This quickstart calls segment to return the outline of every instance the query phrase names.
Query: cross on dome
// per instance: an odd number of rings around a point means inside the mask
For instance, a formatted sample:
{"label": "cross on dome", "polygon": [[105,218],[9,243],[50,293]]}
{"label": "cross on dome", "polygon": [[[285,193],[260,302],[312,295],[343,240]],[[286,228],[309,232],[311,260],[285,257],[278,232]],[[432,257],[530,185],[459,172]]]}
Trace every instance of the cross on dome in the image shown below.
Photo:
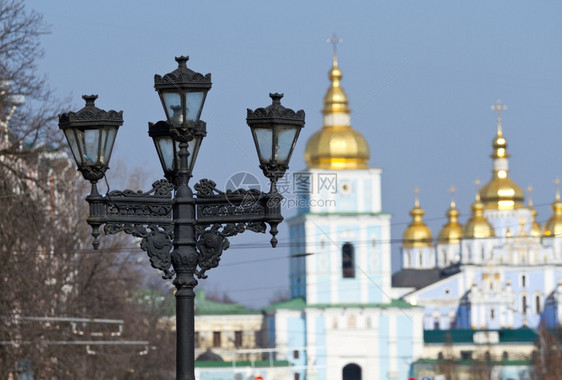
{"label": "cross on dome", "polygon": [[490,106],[491,111],[492,110],[495,110],[497,113],[497,122],[498,134],[501,134],[501,122],[502,120],[501,113],[503,110],[507,110],[507,105],[502,105],[500,99],[498,99],[495,105]]}
{"label": "cross on dome", "polygon": [[333,48],[333,59],[334,65],[337,65],[337,45],[343,43],[343,39],[339,38],[336,37],[338,36],[334,33],[332,37],[333,38],[328,38],[326,42],[329,43],[331,43]]}
{"label": "cross on dome", "polygon": [[419,207],[419,195],[420,191],[419,187],[415,186],[413,192],[414,190],[415,198],[415,207]]}
{"label": "cross on dome", "polygon": [[457,189],[453,184],[448,190],[451,194],[451,206],[455,206],[455,193],[457,190]]}

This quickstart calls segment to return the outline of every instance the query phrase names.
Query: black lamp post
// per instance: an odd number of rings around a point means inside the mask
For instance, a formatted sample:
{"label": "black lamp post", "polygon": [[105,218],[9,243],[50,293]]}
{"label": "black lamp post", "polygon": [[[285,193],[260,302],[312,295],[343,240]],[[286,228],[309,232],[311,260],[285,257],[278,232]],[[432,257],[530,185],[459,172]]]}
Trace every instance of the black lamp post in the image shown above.
{"label": "black lamp post", "polygon": [[167,120],[149,124],[149,134],[153,139],[166,178],[153,183],[151,191],[143,192],[113,190],[104,196],[97,191],[97,183],[105,174],[118,128],[123,123],[122,112],[100,110],[93,104],[97,96],[84,96],[87,105],[78,112],[68,112],[59,116],[59,127],[64,131],[79,170],[92,185],[91,193],[86,198],[90,206],[90,214],[86,222],[91,225],[94,249],[99,246],[99,228],[103,225],[105,234],[125,232],[141,239],[141,248],[147,252],[152,266],[162,271],[165,279],[172,279],[176,288],[177,380],[194,380],[194,288],[197,284],[196,278],[206,278],[206,271],[218,266],[222,252],[229,247],[228,238],[248,230],[265,233],[266,223],[270,225],[271,243],[274,248],[277,243],[277,226],[283,220],[280,204],[282,197],[277,191],[275,184],[285,173],[300,131],[304,124],[304,111],[293,112],[280,104],[281,94],[270,94],[273,101],[270,106],[253,111],[248,109],[247,122],[252,131],[262,170],[271,181],[271,190],[267,193],[252,189],[241,189],[223,192],[218,189],[213,181],[204,179],[194,185],[195,196],[188,185],[201,143],[206,134],[206,124],[199,120],[207,92],[211,87],[210,73],[204,76],[187,68],[188,57],[178,57],[178,69],[163,76],[155,75],[154,81],[165,111]]}

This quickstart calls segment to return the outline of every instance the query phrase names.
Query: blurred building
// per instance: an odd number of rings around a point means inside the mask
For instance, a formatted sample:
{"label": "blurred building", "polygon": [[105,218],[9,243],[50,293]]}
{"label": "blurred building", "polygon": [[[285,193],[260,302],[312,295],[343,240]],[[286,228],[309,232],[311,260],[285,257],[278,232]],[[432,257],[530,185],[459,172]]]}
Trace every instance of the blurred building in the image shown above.
{"label": "blurred building", "polygon": [[[262,324],[263,320],[261,312],[249,310],[241,305],[210,300],[205,297],[205,293],[202,289],[197,291],[195,310],[196,314],[195,323],[195,330],[196,358],[211,351],[226,361],[241,360],[261,360],[261,353],[251,350],[261,347]],[[243,354],[243,350],[250,350]]]}

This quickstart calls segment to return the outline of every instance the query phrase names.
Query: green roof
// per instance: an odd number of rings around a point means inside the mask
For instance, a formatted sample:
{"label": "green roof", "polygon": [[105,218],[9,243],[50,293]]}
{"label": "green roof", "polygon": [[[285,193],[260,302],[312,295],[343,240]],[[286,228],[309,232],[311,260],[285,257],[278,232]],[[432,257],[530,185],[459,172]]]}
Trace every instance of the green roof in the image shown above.
{"label": "green roof", "polygon": [[260,311],[250,310],[242,305],[231,303],[219,302],[206,299],[204,290],[202,288],[196,292],[195,305],[195,315],[239,315],[260,314]]}
{"label": "green roof", "polygon": [[275,360],[271,361],[267,360],[263,360],[259,361],[254,361],[253,363],[249,361],[238,361],[234,362],[228,361],[195,361],[195,367],[202,368],[221,368],[252,367],[263,368],[272,366],[275,367],[286,367],[290,366],[289,362],[285,360]]}
{"label": "green roof", "polygon": [[286,309],[297,310],[301,310],[305,308],[306,304],[303,298],[299,297],[290,300],[282,301],[264,308],[263,310],[267,311],[268,310]]}
{"label": "green roof", "polygon": [[534,343],[537,339],[537,333],[530,329],[525,328],[521,329],[479,330],[458,329],[444,330],[424,330],[424,343],[434,343],[443,344],[448,342],[455,343],[473,343],[473,337],[476,332],[498,332],[500,343],[511,343],[515,342],[519,343],[523,342],[530,343]]}
{"label": "green roof", "polygon": [[263,309],[264,311],[273,310],[285,309],[298,310],[302,310],[306,308],[380,308],[420,308],[420,306],[415,306],[403,300],[398,299],[394,299],[389,303],[357,303],[335,304],[306,304],[303,298],[298,297],[287,301],[283,301],[269,306]]}

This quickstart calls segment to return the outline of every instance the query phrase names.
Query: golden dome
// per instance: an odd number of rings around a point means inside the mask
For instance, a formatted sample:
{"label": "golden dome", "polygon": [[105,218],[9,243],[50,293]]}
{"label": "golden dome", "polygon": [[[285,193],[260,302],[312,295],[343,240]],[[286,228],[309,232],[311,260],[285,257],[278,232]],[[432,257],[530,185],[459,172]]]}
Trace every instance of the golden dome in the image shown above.
{"label": "golden dome", "polygon": [[468,238],[487,238],[495,236],[495,233],[493,227],[483,215],[484,205],[481,201],[478,192],[476,198],[476,199],[471,208],[472,212],[472,216],[467,222],[463,229],[463,237]]}
{"label": "golden dome", "polygon": [[446,213],[449,220],[448,224],[445,224],[439,233],[437,241],[440,243],[459,243],[462,236],[462,225],[458,223],[458,218],[460,214],[458,210],[454,201],[452,201],[449,208]]}
{"label": "golden dome", "polygon": [[333,65],[329,73],[331,84],[324,98],[323,119],[323,128],[312,135],[307,142],[305,150],[305,161],[309,169],[333,169],[337,170],[352,169],[363,169],[368,168],[369,155],[369,147],[364,137],[350,126],[350,110],[348,106],[348,99],[341,85],[342,71],[338,68],[337,58],[334,54]]}
{"label": "golden dome", "polygon": [[[479,193],[483,204],[486,209],[508,210],[523,207],[524,195],[523,190],[508,177],[508,163],[507,142],[502,132],[501,118],[498,111],[497,126],[497,134],[492,142],[493,150],[492,157],[494,164],[492,179],[485,185],[481,189]],[[501,104],[498,100],[498,106],[492,106],[492,110],[505,109],[507,108],[501,108]]]}
{"label": "golden dome", "polygon": [[329,78],[331,82],[330,88],[328,89],[324,98],[324,107],[322,111],[323,115],[334,113],[345,113],[349,114],[351,111],[348,106],[348,99],[341,85],[341,79],[343,75],[341,69],[339,69],[336,56],[334,59],[332,68],[329,73]]}
{"label": "golden dome", "polygon": [[[556,195],[555,200],[552,204],[551,207],[553,211],[553,214],[545,224],[544,227],[544,237],[557,237],[562,236],[562,203],[560,199],[560,192],[557,187]],[[559,180],[556,180],[557,186],[559,186]]]}
{"label": "golden dome", "polygon": [[411,209],[410,214],[413,219],[403,234],[403,247],[409,248],[410,247],[427,247],[432,246],[433,242],[432,233],[428,226],[424,223],[422,218],[426,211],[419,207],[419,200],[417,196],[417,188],[416,190],[416,197],[414,209]]}

